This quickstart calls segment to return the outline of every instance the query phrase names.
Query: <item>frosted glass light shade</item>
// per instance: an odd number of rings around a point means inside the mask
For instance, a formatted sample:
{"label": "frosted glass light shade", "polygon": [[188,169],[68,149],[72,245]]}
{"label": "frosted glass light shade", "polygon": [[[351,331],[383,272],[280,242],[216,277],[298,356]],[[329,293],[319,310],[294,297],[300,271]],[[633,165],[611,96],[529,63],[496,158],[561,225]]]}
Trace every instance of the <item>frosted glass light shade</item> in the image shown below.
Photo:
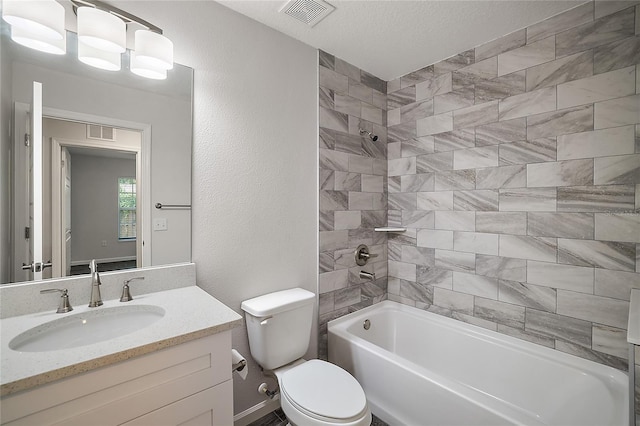
{"label": "frosted glass light shade", "polygon": [[30,48],[47,53],[62,55],[66,54],[66,32],[64,33],[64,37],[61,39],[50,39],[14,26],[11,29],[11,39],[17,43]]}
{"label": "frosted glass light shade", "polygon": [[63,6],[54,0],[4,0],[2,6],[2,18],[13,27],[38,35],[40,37],[56,40],[60,40],[64,38],[65,32],[65,10]]}
{"label": "frosted glass light shade", "polygon": [[117,71],[121,69],[121,53],[107,52],[103,50],[95,48],[86,44],[79,40],[78,41],[78,59],[85,64],[108,71]]}
{"label": "frosted glass light shade", "polygon": [[167,70],[173,68],[173,43],[169,39],[158,33],[147,30],[139,30],[135,32],[135,43],[136,61],[141,65],[145,65],[157,69],[163,69]]}
{"label": "frosted glass light shade", "polygon": [[130,60],[130,68],[133,73],[140,76],[147,78],[158,80],[163,80],[167,78],[167,70],[163,68],[155,67],[145,64],[140,63],[139,59],[135,51],[131,51]]}
{"label": "frosted glass light shade", "polygon": [[77,9],[77,19],[78,39],[84,44],[106,52],[119,53],[125,52],[126,48],[126,25],[124,21],[111,13],[90,7],[81,7]]}

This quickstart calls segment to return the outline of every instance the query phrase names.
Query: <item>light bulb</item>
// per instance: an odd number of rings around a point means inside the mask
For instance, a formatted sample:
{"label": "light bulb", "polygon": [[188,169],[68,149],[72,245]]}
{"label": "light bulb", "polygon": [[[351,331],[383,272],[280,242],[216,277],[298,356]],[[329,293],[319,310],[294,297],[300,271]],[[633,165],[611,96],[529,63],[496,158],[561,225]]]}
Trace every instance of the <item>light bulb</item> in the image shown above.
{"label": "light bulb", "polygon": [[11,29],[11,39],[19,44],[42,52],[60,55],[64,55],[66,52],[66,31],[62,39],[50,39],[34,33],[31,33],[21,28],[13,26]]}
{"label": "light bulb", "polygon": [[117,71],[121,69],[121,53],[108,52],[100,49],[97,49],[82,42],[83,41],[78,40],[78,59],[85,64],[108,71]]}
{"label": "light bulb", "polygon": [[130,60],[130,68],[133,73],[140,76],[151,79],[159,80],[163,80],[167,78],[167,71],[166,69],[154,67],[147,64],[141,64],[138,60],[136,52],[131,51]]}
{"label": "light bulb", "polygon": [[77,15],[78,39],[88,46],[108,52],[117,53],[123,53],[126,49],[126,25],[124,21],[116,16],[108,12],[90,7],[81,7],[77,9]]}
{"label": "light bulb", "polygon": [[148,66],[155,69],[163,69],[167,70],[173,68],[173,43],[167,38],[160,34],[147,30],[139,30],[135,32],[135,44],[136,60],[139,64]]}
{"label": "light bulb", "polygon": [[65,10],[63,6],[54,0],[4,0],[2,6],[2,18],[14,28],[18,28],[41,37],[56,40],[60,40],[64,38],[65,32]]}

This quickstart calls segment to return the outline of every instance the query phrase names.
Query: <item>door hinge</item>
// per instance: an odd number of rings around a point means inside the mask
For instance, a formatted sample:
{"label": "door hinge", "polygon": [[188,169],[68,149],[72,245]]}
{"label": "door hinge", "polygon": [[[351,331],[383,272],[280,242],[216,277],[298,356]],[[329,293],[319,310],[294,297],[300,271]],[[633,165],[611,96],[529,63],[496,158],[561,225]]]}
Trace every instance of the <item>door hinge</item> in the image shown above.
{"label": "door hinge", "polygon": [[25,239],[30,239],[30,227],[25,227]]}
{"label": "door hinge", "polygon": [[25,133],[24,139],[24,143],[26,147],[30,146],[30,137],[29,133]]}

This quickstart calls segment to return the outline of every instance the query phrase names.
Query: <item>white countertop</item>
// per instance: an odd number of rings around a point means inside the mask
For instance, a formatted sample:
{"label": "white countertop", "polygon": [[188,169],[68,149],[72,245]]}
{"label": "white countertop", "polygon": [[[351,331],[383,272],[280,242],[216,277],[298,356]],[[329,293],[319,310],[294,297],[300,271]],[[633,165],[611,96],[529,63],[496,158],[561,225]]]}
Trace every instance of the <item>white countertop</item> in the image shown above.
{"label": "white countertop", "polygon": [[627,339],[628,343],[631,343],[636,345],[640,345],[640,289],[632,289],[631,292],[630,302],[628,323],[627,334]]}
{"label": "white countertop", "polygon": [[[103,306],[89,309],[86,305],[75,306],[72,312],[65,314],[57,314],[54,310],[7,318],[0,320],[1,348],[0,381],[0,395],[3,396],[141,355],[231,329],[242,324],[242,317],[231,309],[195,285],[175,289],[139,295],[134,295],[135,299],[122,304],[118,299],[105,301]],[[135,304],[161,306],[165,311],[165,315],[158,321],[140,330],[101,342],[79,347],[45,352],[20,352],[9,349],[9,342],[19,334],[41,324],[61,318],[65,315],[72,315],[98,309]]]}

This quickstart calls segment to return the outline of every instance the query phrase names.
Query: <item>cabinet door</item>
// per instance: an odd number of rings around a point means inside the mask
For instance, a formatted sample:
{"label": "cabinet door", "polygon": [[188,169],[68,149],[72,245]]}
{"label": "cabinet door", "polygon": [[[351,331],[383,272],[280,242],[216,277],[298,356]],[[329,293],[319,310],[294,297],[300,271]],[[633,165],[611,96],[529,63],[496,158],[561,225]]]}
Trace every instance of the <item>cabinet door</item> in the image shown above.
{"label": "cabinet door", "polygon": [[123,424],[123,426],[146,426],[150,425],[159,426],[163,425],[200,426],[208,425],[215,426],[233,425],[232,379],[225,382],[142,416]]}
{"label": "cabinet door", "polygon": [[0,423],[15,426],[53,424],[69,426],[84,426],[96,423],[95,419],[100,419],[99,424],[117,425],[177,402],[231,379],[231,331],[221,333],[141,356],[54,382],[17,394],[1,398]]}

